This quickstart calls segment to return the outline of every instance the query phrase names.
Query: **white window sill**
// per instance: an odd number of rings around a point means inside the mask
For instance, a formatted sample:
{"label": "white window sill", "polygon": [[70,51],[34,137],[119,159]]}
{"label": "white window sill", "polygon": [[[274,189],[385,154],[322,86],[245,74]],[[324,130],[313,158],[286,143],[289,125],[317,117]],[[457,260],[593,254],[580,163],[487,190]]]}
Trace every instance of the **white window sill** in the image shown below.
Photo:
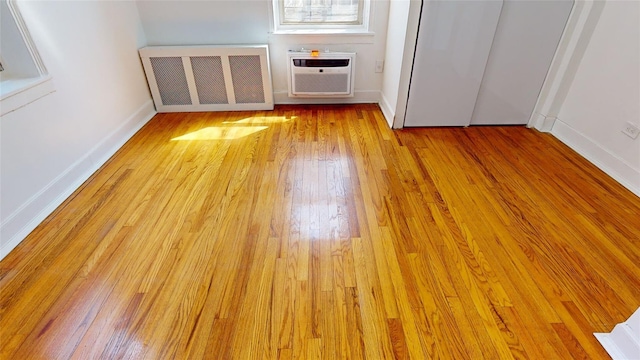
{"label": "white window sill", "polygon": [[302,29],[290,30],[278,30],[274,31],[270,34],[270,38],[279,38],[287,42],[294,42],[311,46],[315,44],[321,44],[325,45],[334,44],[370,44],[374,43],[375,33],[359,30],[359,31],[335,29]]}
{"label": "white window sill", "polygon": [[55,91],[52,79],[52,77],[48,75],[33,78],[11,79],[5,79],[0,82],[0,116],[1,116],[25,106]]}
{"label": "white window sill", "polygon": [[271,32],[276,35],[336,35],[355,36],[359,36],[372,37],[376,34],[373,32],[357,29],[358,30],[342,29],[282,29]]}

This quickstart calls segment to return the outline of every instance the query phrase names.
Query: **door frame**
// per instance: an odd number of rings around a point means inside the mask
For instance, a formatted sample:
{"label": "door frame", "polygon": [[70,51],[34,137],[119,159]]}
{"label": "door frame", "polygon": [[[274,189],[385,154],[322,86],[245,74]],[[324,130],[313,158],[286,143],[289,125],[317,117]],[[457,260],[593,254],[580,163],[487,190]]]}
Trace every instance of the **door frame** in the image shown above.
{"label": "door frame", "polygon": [[542,132],[550,132],[572,84],[582,59],[605,6],[606,1],[590,0],[576,0],[557,49],[528,123],[527,127],[536,129]]}

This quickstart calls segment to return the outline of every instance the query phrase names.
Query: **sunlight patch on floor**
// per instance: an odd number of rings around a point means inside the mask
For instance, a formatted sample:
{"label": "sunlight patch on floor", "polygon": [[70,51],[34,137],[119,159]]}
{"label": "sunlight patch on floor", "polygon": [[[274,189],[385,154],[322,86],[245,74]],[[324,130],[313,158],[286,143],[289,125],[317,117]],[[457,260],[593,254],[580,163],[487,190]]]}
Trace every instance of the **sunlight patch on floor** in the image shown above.
{"label": "sunlight patch on floor", "polygon": [[222,124],[271,124],[284,123],[289,122],[296,119],[296,116],[291,117],[279,116],[259,116],[255,117],[251,117],[239,120],[233,121],[226,121]]}
{"label": "sunlight patch on floor", "polygon": [[210,140],[233,140],[257,133],[268,128],[268,126],[235,126],[231,127],[209,127],[198,130],[172,139],[172,141]]}

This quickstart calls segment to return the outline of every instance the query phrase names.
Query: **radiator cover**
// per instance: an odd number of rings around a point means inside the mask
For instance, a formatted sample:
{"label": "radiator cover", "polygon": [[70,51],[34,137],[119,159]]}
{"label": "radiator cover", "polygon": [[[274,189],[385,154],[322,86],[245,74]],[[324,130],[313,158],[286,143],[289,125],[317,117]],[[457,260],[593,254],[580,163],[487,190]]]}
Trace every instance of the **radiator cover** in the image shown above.
{"label": "radiator cover", "polygon": [[139,52],[156,108],[158,112],[222,111],[235,110],[271,110],[274,106],[268,51],[268,45],[244,46],[154,46],[142,48]]}

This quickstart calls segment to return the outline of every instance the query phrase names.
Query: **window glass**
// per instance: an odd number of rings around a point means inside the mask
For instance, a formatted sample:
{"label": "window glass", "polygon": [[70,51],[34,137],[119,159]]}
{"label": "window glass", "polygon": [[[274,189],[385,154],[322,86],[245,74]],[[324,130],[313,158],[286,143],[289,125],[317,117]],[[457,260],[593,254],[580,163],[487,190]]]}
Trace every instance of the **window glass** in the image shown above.
{"label": "window glass", "polygon": [[312,33],[368,33],[369,19],[369,14],[371,6],[371,0],[273,0],[274,32],[295,33],[308,31]]}
{"label": "window glass", "polygon": [[281,5],[282,21],[283,24],[362,24],[362,0],[280,0]]}

